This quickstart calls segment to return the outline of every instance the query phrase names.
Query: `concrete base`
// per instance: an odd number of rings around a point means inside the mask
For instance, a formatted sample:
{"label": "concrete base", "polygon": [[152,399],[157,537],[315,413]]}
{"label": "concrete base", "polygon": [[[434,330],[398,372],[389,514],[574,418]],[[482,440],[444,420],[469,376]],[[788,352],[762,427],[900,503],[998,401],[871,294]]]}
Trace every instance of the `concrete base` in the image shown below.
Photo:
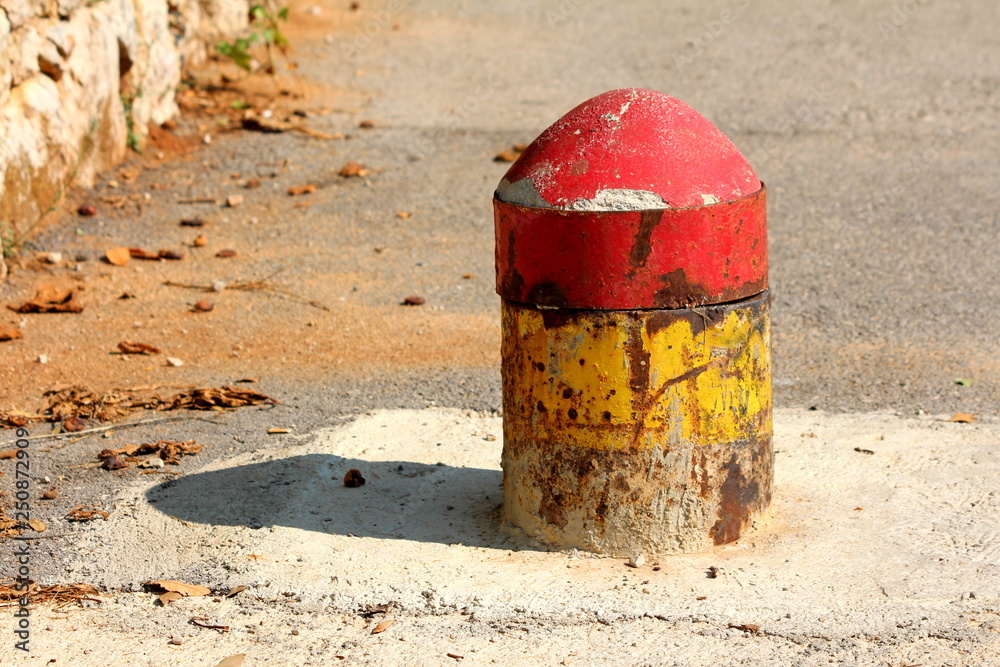
{"label": "concrete base", "polygon": [[[92,522],[65,538],[73,544],[62,581],[82,581],[138,592],[141,582],[165,577],[206,585],[219,592],[243,584],[250,589],[231,601],[187,600],[163,610],[152,606],[153,595],[122,596],[102,607],[100,626],[87,629],[89,643],[131,646],[134,624],[186,618],[200,610],[240,630],[212,640],[213,651],[257,651],[255,664],[285,664],[295,656],[349,654],[382,664],[415,664],[392,636],[330,647],[330,653],[309,654],[297,636],[266,647],[247,645],[243,623],[263,601],[281,601],[281,615],[313,621],[392,602],[391,615],[415,628],[439,625],[454,638],[456,629],[425,615],[460,614],[489,626],[460,625],[462,637],[478,626],[495,633],[479,657],[515,650],[519,640],[495,630],[517,622],[551,634],[563,626],[568,638],[552,637],[552,649],[603,656],[572,630],[601,621],[622,638],[647,632],[649,622],[670,624],[674,646],[658,645],[643,660],[666,650],[682,664],[698,664],[708,637],[745,636],[736,626],[760,627],[745,656],[790,659],[822,637],[829,647],[855,645],[855,657],[914,662],[912,655],[884,637],[954,635],[964,651],[977,652],[997,639],[994,622],[1000,605],[1000,522],[995,482],[1000,471],[1000,427],[873,415],[854,416],[779,410],[775,416],[776,477],[772,519],[733,544],[699,553],[673,556],[632,569],[620,560],[576,552],[550,552],[500,531],[500,417],[436,408],[424,411],[378,411],[348,424],[303,437],[287,436],[282,446],[223,461],[160,486],[148,485],[123,490],[107,522]],[[74,641],[71,633],[41,633],[36,646],[58,652]],[[368,481],[360,488],[344,488],[343,475],[357,467]],[[106,664],[75,654],[74,665]],[[168,650],[164,643],[149,649],[155,655]],[[632,655],[616,643],[615,656]]]}

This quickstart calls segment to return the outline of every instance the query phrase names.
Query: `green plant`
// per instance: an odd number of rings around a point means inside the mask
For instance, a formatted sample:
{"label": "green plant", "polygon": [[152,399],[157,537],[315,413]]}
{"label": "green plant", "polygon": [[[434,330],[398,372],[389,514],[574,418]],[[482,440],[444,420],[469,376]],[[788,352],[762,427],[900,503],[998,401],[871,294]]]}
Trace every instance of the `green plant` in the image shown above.
{"label": "green plant", "polygon": [[223,40],[218,43],[216,49],[222,55],[228,58],[235,64],[248,72],[252,70],[254,58],[251,50],[254,44],[262,44],[265,52],[264,70],[274,73],[274,48],[284,52],[290,43],[281,30],[281,24],[288,21],[289,9],[286,5],[279,8],[274,0],[265,0],[261,3],[252,5],[250,9],[250,34],[245,37],[238,37],[231,42]]}

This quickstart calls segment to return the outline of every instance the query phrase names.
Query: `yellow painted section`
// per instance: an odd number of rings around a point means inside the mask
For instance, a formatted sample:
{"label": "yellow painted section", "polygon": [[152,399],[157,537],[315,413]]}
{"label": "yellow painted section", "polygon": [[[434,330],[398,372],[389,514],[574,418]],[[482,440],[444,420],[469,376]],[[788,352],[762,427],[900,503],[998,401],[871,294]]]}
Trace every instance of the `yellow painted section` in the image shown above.
{"label": "yellow painted section", "polygon": [[771,391],[768,302],[766,297],[716,309],[704,316],[690,311],[577,311],[559,316],[504,301],[504,357],[505,391],[508,422],[526,430],[521,434],[530,439],[601,450],[626,448],[640,449],[686,442],[697,446],[759,438],[761,428],[770,428]]}

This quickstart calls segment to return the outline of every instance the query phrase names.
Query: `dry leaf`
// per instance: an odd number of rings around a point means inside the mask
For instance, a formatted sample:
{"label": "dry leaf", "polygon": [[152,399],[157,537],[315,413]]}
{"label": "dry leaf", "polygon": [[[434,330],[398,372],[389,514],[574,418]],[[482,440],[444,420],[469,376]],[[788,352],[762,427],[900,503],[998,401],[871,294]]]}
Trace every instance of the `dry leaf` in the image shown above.
{"label": "dry leaf", "polygon": [[181,593],[174,591],[169,591],[160,595],[158,599],[161,605],[165,606],[170,603],[180,599],[184,597]]}
{"label": "dry leaf", "polygon": [[158,253],[149,252],[141,248],[133,247],[128,249],[131,258],[154,261],[159,261],[161,258]]}
{"label": "dry leaf", "polygon": [[30,527],[36,532],[41,532],[45,531],[47,526],[43,521],[36,519],[29,519],[27,522]]}
{"label": "dry leaf", "polygon": [[412,306],[417,306],[425,304],[425,298],[418,296],[408,296],[402,301],[401,305]]}
{"label": "dry leaf", "polygon": [[387,630],[395,621],[394,619],[390,619],[382,622],[375,626],[371,632],[372,635],[379,634]]}
{"label": "dry leaf", "polygon": [[211,594],[211,590],[203,586],[186,584],[176,580],[155,580],[157,581],[144,582],[143,586],[157,587],[168,592],[175,592],[185,596],[205,596]]}
{"label": "dry leaf", "polygon": [[77,416],[73,416],[63,421],[63,428],[65,432],[78,432],[84,430],[87,426],[84,420]]}
{"label": "dry leaf", "polygon": [[153,346],[144,343],[132,341],[123,341],[118,344],[118,349],[124,354],[141,354],[152,355],[159,354],[160,350]]}
{"label": "dry leaf", "polygon": [[7,580],[11,583],[0,581],[0,603],[12,603],[25,596],[29,597],[33,603],[52,603],[57,609],[73,602],[81,603],[85,600],[98,603],[102,601],[94,597],[100,595],[98,589],[90,585],[81,583],[66,585],[56,585],[42,586],[31,582],[27,592],[25,592],[16,587],[13,580]]}
{"label": "dry leaf", "polygon": [[345,475],[344,480],[344,485],[349,488],[356,488],[363,485],[367,482],[359,470],[351,468]]}
{"label": "dry leaf", "polygon": [[302,186],[292,187],[288,189],[288,193],[290,196],[294,196],[313,193],[317,190],[317,186],[314,184],[307,184]]}
{"label": "dry leaf", "polygon": [[248,589],[248,587],[244,585],[240,585],[235,587],[226,593],[224,597],[229,598],[233,597],[242,592]]}
{"label": "dry leaf", "polygon": [[976,421],[976,413],[956,413],[947,421],[951,422],[962,423],[972,423]]}
{"label": "dry leaf", "polygon": [[494,161],[499,162],[512,162],[516,161],[527,147],[526,145],[521,144],[517,144],[510,149],[506,149],[501,151],[494,157]]}
{"label": "dry leaf", "polygon": [[215,256],[218,258],[231,258],[237,256],[237,251],[230,249],[224,249],[217,252]]}
{"label": "dry leaf", "polygon": [[0,327],[0,342],[22,338],[22,332],[18,329],[14,327]]}
{"label": "dry leaf", "polygon": [[343,177],[363,177],[370,173],[370,170],[366,168],[361,164],[353,161],[350,161],[344,165],[338,173]]}
{"label": "dry leaf", "polygon": [[162,259],[171,260],[181,260],[184,258],[184,254],[178,251],[167,249],[161,249],[158,253],[158,257]]}
{"label": "dry leaf", "polygon": [[14,459],[16,456],[17,450],[15,449],[10,450],[0,451],[0,460],[9,459]]}
{"label": "dry leaf", "polygon": [[12,310],[21,313],[41,313],[66,312],[79,313],[84,309],[75,299],[73,288],[58,289],[51,285],[42,285],[32,299],[17,307],[7,306]]}
{"label": "dry leaf", "polygon": [[396,217],[403,219],[408,219],[412,216],[412,212],[406,211],[400,211],[396,213]]}
{"label": "dry leaf", "polygon": [[131,257],[128,247],[117,247],[107,250],[105,253],[105,258],[110,264],[118,266],[123,266],[128,263]]}
{"label": "dry leaf", "polygon": [[224,659],[215,667],[242,667],[245,659],[245,654],[235,654]]}
{"label": "dry leaf", "polygon": [[290,430],[286,428],[271,428],[266,432],[269,434],[285,434],[290,432]]}
{"label": "dry leaf", "polygon": [[[97,509],[87,509],[88,506],[81,506],[75,507],[68,512],[66,516],[67,520],[75,522],[80,522],[89,521],[94,519],[100,517],[106,520],[109,516],[108,512]],[[96,507],[96,505],[92,505],[91,507]]]}

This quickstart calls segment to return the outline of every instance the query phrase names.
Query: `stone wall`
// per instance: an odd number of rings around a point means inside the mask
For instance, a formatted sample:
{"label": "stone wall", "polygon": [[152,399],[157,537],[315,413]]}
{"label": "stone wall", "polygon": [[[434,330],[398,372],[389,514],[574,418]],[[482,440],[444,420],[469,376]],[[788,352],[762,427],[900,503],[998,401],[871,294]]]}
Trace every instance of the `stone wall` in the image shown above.
{"label": "stone wall", "polygon": [[141,147],[149,123],[161,123],[176,113],[175,95],[183,66],[203,59],[212,43],[247,26],[249,0],[0,0],[0,222],[22,229],[52,205],[61,189],[75,176],[75,183],[90,184],[96,173],[123,160],[130,145]]}

